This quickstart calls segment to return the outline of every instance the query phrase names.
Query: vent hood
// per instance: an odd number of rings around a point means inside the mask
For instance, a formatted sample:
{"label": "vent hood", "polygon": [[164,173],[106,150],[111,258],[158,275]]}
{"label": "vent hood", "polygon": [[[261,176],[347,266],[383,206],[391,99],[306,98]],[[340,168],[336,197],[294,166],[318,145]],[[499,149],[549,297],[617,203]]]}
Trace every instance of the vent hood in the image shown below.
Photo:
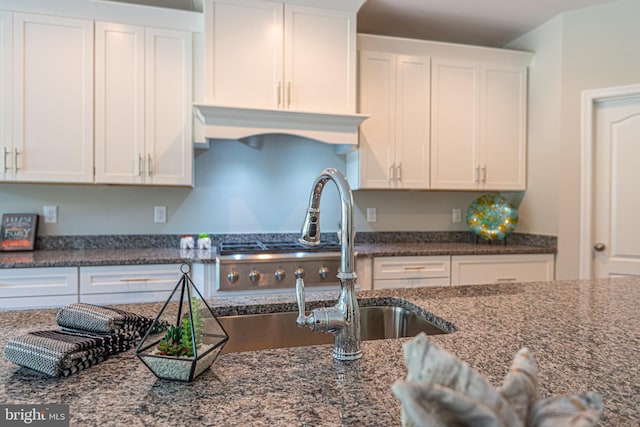
{"label": "vent hood", "polygon": [[361,114],[341,114],[306,112],[276,109],[265,109],[225,106],[201,103],[195,103],[194,109],[200,122],[203,126],[203,136],[208,139],[246,139],[257,136],[276,134],[285,134],[307,138],[330,144],[345,146],[354,146],[358,144],[358,126],[370,116]]}

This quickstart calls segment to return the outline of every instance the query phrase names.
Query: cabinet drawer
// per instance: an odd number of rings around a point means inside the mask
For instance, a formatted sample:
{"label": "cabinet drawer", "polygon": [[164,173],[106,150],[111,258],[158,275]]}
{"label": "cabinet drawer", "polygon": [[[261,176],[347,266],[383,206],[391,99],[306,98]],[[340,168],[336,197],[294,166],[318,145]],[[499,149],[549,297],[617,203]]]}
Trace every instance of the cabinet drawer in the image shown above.
{"label": "cabinet drawer", "polygon": [[374,289],[394,289],[407,288],[430,287],[450,286],[450,277],[432,277],[430,278],[417,278],[397,279],[375,280],[374,283]]}
{"label": "cabinet drawer", "polygon": [[0,270],[0,309],[10,309],[44,307],[60,306],[71,303],[77,302],[78,282],[78,273],[76,267],[57,267],[55,268],[28,268],[6,269]]}
{"label": "cabinet drawer", "polygon": [[80,295],[115,293],[146,292],[172,291],[176,285],[182,274],[179,265],[169,264],[171,265],[145,265],[123,266],[87,267],[80,267]]}
{"label": "cabinet drawer", "polygon": [[373,274],[374,280],[403,279],[430,278],[435,278],[450,277],[450,256],[405,256],[401,257],[378,257],[374,258]]}
{"label": "cabinet drawer", "polygon": [[452,256],[452,268],[451,281],[452,285],[463,285],[520,282],[554,280],[554,254],[528,254],[526,255],[488,255]]}

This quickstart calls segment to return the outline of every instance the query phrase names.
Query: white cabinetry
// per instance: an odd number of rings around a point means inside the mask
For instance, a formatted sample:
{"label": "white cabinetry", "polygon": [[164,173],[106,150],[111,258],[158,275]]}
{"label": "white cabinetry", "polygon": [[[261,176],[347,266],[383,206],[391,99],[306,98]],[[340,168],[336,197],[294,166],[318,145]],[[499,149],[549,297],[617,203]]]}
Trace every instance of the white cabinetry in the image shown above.
{"label": "white cabinetry", "polygon": [[0,181],[12,178],[12,164],[10,155],[12,151],[12,107],[11,103],[12,99],[12,69],[11,65],[12,43],[12,14],[8,12],[0,11],[0,152],[0,165],[2,168],[0,171]]}
{"label": "white cabinetry", "polygon": [[191,118],[192,90],[192,35],[187,32],[112,23],[96,22],[96,90],[95,183],[131,184],[192,185],[192,166],[193,162]]}
{"label": "white cabinetry", "polygon": [[360,149],[347,155],[348,178],[355,188],[399,188],[449,190],[525,190],[526,172],[527,68],[532,55],[526,52],[368,35],[358,35],[358,43],[360,51],[359,112],[371,116],[360,128]]}
{"label": "white cabinetry", "polygon": [[[7,77],[12,83],[12,112],[3,111],[2,142],[4,179],[9,181],[40,182],[89,183],[93,181],[93,22],[89,20],[19,13],[13,13],[12,41],[3,40],[2,76],[3,84],[2,110],[7,109]],[[8,14],[3,14],[3,39],[7,36]],[[11,71],[6,60],[7,54],[6,49],[12,49]],[[6,119],[11,114],[11,131]]]}
{"label": "white cabinetry", "polygon": [[375,257],[373,263],[373,289],[384,289],[418,287],[439,286],[449,286],[450,282],[451,260],[451,256],[401,256],[395,257]]}
{"label": "white cabinetry", "polygon": [[360,145],[358,150],[347,155],[347,171],[352,186],[357,189],[384,189],[391,188],[414,189],[429,189],[429,147],[430,61],[428,57],[401,55],[384,52],[361,50],[359,54],[359,110],[372,116],[360,126]]}
{"label": "white cabinetry", "polygon": [[526,66],[511,65],[507,59],[501,63],[490,63],[434,58],[432,64],[431,189],[441,189],[524,190],[526,174],[526,134],[527,70]]}
{"label": "white cabinetry", "polygon": [[452,285],[464,285],[519,282],[554,280],[554,254],[519,254],[517,255],[480,255],[452,256],[451,281]]}
{"label": "white cabinetry", "polygon": [[205,39],[206,101],[221,105],[266,109],[289,109],[299,111],[342,113],[353,113],[355,109],[355,12],[337,9],[340,2],[333,2],[335,10],[325,5],[321,8],[296,5],[296,1],[284,2],[257,0],[206,0],[205,5]]}
{"label": "white cabinetry", "polygon": [[61,267],[57,268],[18,268],[0,269],[0,309],[16,309],[46,307],[58,307],[78,301],[78,269],[74,267]]}
{"label": "white cabinetry", "polygon": [[119,304],[162,301],[167,299],[181,277],[180,266],[175,264],[161,264],[155,265],[80,267],[80,301],[95,304]]}

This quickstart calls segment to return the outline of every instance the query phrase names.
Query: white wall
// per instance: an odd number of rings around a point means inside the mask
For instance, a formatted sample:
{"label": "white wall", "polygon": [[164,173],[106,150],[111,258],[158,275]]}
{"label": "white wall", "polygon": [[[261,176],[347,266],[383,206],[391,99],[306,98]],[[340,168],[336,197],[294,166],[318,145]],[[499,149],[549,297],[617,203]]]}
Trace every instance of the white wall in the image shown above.
{"label": "white wall", "polygon": [[[530,165],[532,173],[549,173],[548,179],[529,181],[530,186],[522,206],[532,205],[527,212],[527,217],[544,218],[557,228],[559,248],[556,273],[558,279],[578,278],[579,234],[580,116],[581,107],[580,100],[582,91],[592,89],[640,83],[640,56],[638,49],[640,45],[640,3],[636,0],[622,0],[615,2],[565,13],[512,43],[510,47],[531,49],[546,56],[547,60],[539,62],[539,67],[530,69],[531,81],[538,84],[537,90],[541,90],[539,84],[548,83],[553,85],[553,75],[560,75],[558,90],[542,92],[532,105],[529,125]],[[556,167],[553,159],[545,158],[544,153],[554,153],[560,161]],[[548,212],[557,212],[557,220],[553,221]],[[539,203],[547,191],[547,203]],[[553,120],[553,115],[561,119],[560,124]],[[556,181],[556,186],[549,186],[546,182]],[[550,145],[557,143],[558,147],[555,151]],[[547,50],[554,51],[550,56]]]}
{"label": "white wall", "polygon": [[[198,151],[195,164],[195,189],[175,188],[71,185],[0,184],[0,213],[30,212],[41,213],[43,205],[57,205],[59,209],[59,224],[40,224],[39,235],[144,234],[174,234],[208,232],[217,233],[298,232],[302,223],[312,184],[318,173],[327,166],[345,170],[344,158],[335,154],[332,145],[292,138],[266,141],[261,148],[252,148],[237,141],[213,142],[208,151]],[[466,230],[466,224],[451,224],[451,207],[465,209],[478,193],[428,192],[356,192],[356,229],[383,231],[419,231]],[[336,231],[339,218],[339,199],[334,185],[328,183],[322,199],[321,227],[325,231]],[[153,224],[153,209],[155,205],[168,206],[168,223]],[[379,221],[367,224],[364,213],[367,207],[377,207]],[[517,204],[519,193],[509,196]]]}

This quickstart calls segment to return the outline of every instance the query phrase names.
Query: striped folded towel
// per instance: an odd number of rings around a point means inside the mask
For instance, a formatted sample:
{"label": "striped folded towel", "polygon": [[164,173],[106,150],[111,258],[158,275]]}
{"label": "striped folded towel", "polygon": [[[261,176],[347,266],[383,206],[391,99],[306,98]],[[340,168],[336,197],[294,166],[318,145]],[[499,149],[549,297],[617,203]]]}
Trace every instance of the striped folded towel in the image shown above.
{"label": "striped folded towel", "polygon": [[100,306],[84,303],[75,303],[63,307],[58,313],[56,319],[57,323],[64,330],[108,334],[132,331],[137,331],[140,335],[144,335],[153,322],[153,319],[149,318],[130,312],[113,308]]}
{"label": "striped folded towel", "polygon": [[56,377],[65,377],[90,366],[94,365],[103,360],[107,356],[127,350],[135,345],[140,338],[138,332],[129,332],[103,335],[61,331],[54,330],[29,332],[9,340],[4,349],[4,355],[6,359],[16,364]]}
{"label": "striped folded towel", "polygon": [[129,312],[112,308],[83,303],[66,305],[57,313],[56,321],[63,330],[50,330],[30,332],[11,339],[4,348],[4,357],[14,363],[55,377],[68,376],[80,370],[96,364],[110,355],[125,351],[135,346],[153,323],[153,319]]}

